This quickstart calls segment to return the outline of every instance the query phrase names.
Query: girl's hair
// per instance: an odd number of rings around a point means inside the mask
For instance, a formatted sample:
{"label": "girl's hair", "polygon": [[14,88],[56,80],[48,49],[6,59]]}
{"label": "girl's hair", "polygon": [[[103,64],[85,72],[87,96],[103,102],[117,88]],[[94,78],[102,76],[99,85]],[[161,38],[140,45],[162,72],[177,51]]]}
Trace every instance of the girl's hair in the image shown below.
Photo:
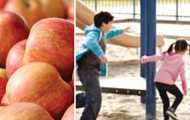
{"label": "girl's hair", "polygon": [[[188,48],[188,46],[190,46],[187,42],[187,41],[183,39],[180,39],[178,40],[174,43],[171,44],[166,52],[163,53],[166,53],[171,54],[173,51],[174,49],[176,53],[181,52],[183,52],[187,50]],[[189,50],[189,52],[190,52],[190,51]]]}

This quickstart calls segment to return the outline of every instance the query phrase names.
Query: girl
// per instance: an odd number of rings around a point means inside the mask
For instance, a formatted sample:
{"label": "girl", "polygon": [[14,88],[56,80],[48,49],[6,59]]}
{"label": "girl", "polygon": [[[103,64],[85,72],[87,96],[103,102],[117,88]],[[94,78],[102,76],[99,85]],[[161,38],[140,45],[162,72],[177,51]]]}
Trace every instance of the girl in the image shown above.
{"label": "girl", "polygon": [[[164,120],[169,120],[169,116],[170,117],[174,119],[177,120],[177,116],[176,116],[175,112],[178,106],[181,102],[183,98],[184,97],[182,96],[187,94],[186,80],[185,76],[185,72],[184,67],[185,69],[185,63],[183,59],[183,56],[187,50],[189,45],[188,44],[186,41],[187,40],[177,40],[175,43],[171,44],[167,51],[162,53],[161,55],[145,56],[144,55],[141,59],[141,63],[145,63],[157,61],[162,61],[161,65],[158,72],[157,72],[155,76],[155,80],[156,86],[158,90],[163,103],[163,106]],[[175,83],[178,76],[179,74],[182,82],[183,95],[181,92],[177,86],[176,87]],[[167,92],[175,96],[175,100],[173,104],[170,107],[170,103],[169,98],[167,94]]]}

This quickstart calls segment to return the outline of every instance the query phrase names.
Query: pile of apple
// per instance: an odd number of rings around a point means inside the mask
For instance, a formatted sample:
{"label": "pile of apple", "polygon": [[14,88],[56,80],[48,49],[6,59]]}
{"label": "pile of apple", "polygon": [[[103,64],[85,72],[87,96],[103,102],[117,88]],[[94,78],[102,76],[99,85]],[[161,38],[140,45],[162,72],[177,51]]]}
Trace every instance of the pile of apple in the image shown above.
{"label": "pile of apple", "polygon": [[73,14],[72,9],[66,1],[67,0],[0,0],[0,102],[1,100],[0,109],[0,120],[74,120],[74,86],[73,79],[74,57],[74,35]]}
{"label": "pile of apple", "polygon": [[59,17],[71,20],[72,21],[73,21],[74,15],[73,0],[0,0],[0,9],[2,9],[8,11],[13,12],[21,16],[26,20],[29,27],[30,29],[32,26],[32,25],[41,19],[51,17]]}

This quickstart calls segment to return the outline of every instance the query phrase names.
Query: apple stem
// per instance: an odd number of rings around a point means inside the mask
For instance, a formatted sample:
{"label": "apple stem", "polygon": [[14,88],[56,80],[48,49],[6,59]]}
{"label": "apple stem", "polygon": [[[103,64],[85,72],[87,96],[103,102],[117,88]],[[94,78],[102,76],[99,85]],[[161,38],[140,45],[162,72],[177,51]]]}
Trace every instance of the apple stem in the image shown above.
{"label": "apple stem", "polygon": [[27,0],[23,0],[23,2],[27,7],[31,7],[30,6]]}

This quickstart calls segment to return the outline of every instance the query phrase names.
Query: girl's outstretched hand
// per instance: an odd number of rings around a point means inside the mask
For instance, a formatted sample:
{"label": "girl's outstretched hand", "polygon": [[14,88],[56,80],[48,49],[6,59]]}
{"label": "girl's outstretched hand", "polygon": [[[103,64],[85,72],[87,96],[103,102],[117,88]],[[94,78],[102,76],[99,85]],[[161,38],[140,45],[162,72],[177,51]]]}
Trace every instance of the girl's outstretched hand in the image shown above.
{"label": "girl's outstretched hand", "polygon": [[141,60],[140,60],[142,64],[144,64],[148,62],[147,57],[145,54],[144,56],[142,56]]}

